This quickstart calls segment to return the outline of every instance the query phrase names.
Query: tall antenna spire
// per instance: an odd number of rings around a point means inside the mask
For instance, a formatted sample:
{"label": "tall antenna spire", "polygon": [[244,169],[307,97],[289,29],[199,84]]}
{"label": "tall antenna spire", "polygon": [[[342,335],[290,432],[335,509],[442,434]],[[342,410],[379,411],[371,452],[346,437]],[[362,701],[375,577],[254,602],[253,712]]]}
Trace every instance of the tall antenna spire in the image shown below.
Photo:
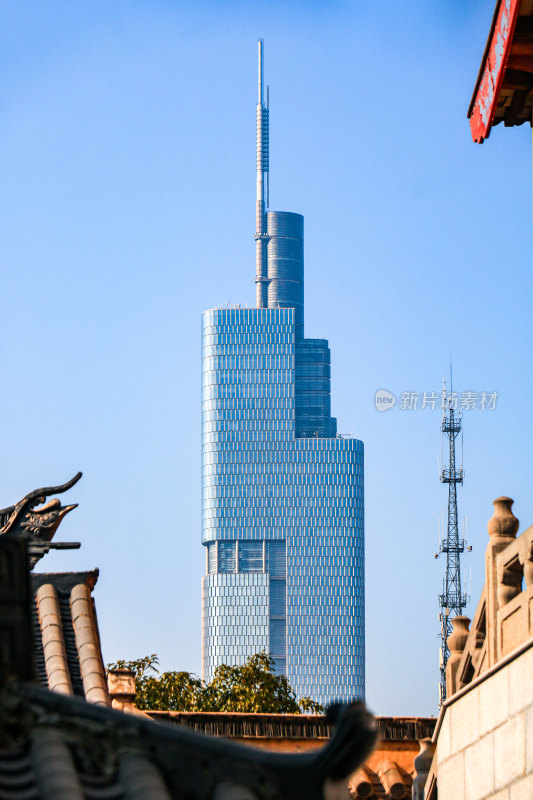
{"label": "tall antenna spire", "polygon": [[[448,440],[449,464],[448,469],[443,466],[440,478],[442,483],[448,484],[448,510],[447,533],[441,542],[439,554],[446,554],[446,571],[443,583],[443,592],[439,597],[440,612],[439,617],[441,629],[440,685],[439,689],[440,705],[446,700],[446,666],[450,653],[447,640],[452,630],[451,619],[457,616],[461,616],[468,601],[467,595],[462,591],[460,565],[460,557],[465,547],[465,540],[459,538],[457,503],[457,485],[462,485],[464,476],[461,453],[461,467],[456,469],[456,440],[462,428],[461,414],[455,412],[453,391],[447,396],[445,383],[443,380],[443,403],[444,409],[441,430]],[[452,380],[450,364],[450,385]]]}
{"label": "tall antenna spire", "polygon": [[258,101],[256,111],[256,229],[255,237],[256,243],[256,305],[260,308],[267,307],[268,302],[267,293],[268,280],[267,275],[267,234],[266,213],[269,203],[269,127],[268,86],[266,93],[267,100],[265,106],[264,97],[264,65],[263,40],[258,41]]}

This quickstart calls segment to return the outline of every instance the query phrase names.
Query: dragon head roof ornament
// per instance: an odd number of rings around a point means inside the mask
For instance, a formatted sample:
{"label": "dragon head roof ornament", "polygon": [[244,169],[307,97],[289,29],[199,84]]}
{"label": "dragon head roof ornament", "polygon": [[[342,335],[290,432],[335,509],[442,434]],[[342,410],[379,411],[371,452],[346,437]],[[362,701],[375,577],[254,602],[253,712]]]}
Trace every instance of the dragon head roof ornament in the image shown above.
{"label": "dragon head roof ornament", "polygon": [[76,549],[80,547],[80,543],[76,542],[52,543],[53,538],[62,520],[77,504],[63,506],[58,498],[45,502],[49,496],[66,492],[76,484],[83,475],[79,471],[71,480],[62,485],[42,488],[32,491],[14,505],[0,510],[0,536],[20,537],[26,539],[31,568],[51,549]]}

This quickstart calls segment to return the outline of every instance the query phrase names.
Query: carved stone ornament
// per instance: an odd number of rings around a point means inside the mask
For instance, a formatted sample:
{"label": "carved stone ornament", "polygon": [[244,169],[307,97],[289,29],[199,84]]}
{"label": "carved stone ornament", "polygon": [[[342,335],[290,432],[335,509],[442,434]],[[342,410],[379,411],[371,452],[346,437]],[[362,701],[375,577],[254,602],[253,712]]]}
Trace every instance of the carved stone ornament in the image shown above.
{"label": "carved stone ornament", "polygon": [[493,501],[494,509],[494,513],[488,524],[488,532],[490,537],[498,537],[515,538],[519,525],[519,521],[512,512],[512,506],[514,502],[510,497],[502,496]]}
{"label": "carved stone ornament", "polygon": [[46,499],[51,495],[64,493],[77,483],[82,476],[82,472],[78,472],[71,480],[62,485],[42,488],[32,491],[14,505],[0,510],[0,536],[7,535],[13,537],[26,539],[28,546],[29,562],[31,567],[51,549],[79,549],[79,543],[57,543],[52,544],[52,540],[62,520],[77,504],[62,506],[59,499],[55,498],[46,503]]}

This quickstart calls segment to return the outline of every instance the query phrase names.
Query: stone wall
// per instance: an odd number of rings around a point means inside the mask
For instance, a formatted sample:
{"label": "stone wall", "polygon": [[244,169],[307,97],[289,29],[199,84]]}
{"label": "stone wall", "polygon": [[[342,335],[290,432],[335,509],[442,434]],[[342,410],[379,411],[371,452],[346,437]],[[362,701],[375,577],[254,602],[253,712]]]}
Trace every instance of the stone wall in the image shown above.
{"label": "stone wall", "polygon": [[[443,708],[436,734],[437,743],[433,769],[438,785],[438,800],[533,800],[533,640],[528,643],[524,645],[471,684],[450,698]],[[426,798],[435,797],[430,782],[426,786]]]}

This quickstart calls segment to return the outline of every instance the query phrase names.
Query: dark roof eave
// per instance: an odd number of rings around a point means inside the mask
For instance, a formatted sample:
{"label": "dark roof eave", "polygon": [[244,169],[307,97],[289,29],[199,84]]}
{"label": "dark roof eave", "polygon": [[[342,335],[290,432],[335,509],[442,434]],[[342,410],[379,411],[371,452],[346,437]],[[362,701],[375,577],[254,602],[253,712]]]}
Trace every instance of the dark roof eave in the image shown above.
{"label": "dark roof eave", "polygon": [[50,582],[58,591],[69,591],[75,586],[79,584],[86,584],[92,592],[97,582],[99,575],[99,569],[97,568],[88,571],[76,572],[44,573],[30,573],[31,583],[34,594],[40,586]]}

